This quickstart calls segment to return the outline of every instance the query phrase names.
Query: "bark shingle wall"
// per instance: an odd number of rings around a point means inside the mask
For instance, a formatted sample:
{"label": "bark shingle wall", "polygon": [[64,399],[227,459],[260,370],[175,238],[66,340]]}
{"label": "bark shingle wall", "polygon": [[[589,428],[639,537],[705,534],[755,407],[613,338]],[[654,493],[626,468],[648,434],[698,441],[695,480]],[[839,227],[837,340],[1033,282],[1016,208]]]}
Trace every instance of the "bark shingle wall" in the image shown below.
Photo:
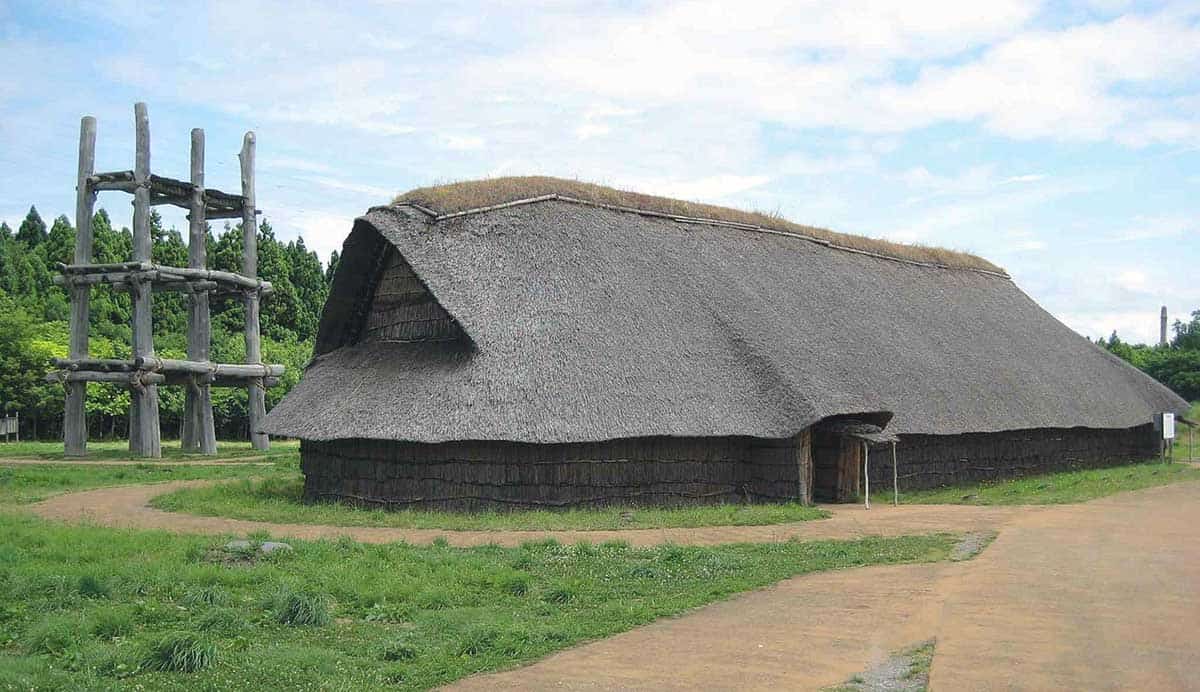
{"label": "bark shingle wall", "polygon": [[[955,435],[903,435],[897,449],[899,483],[900,489],[920,489],[1074,469],[1111,466],[1152,458],[1158,455],[1157,436],[1151,424],[1127,429],[1043,429]],[[872,447],[870,454],[870,473],[872,488],[892,488],[891,448],[885,445]]]}
{"label": "bark shingle wall", "polygon": [[480,510],[531,507],[603,506],[617,504],[682,505],[795,499],[798,491],[795,449],[782,442],[757,445],[748,438],[679,438],[657,437],[593,443],[543,445],[497,442],[462,442],[431,444],[359,440],[301,443],[306,501],[335,500],[392,508],[412,507],[463,510]]}
{"label": "bark shingle wall", "polygon": [[457,339],[461,334],[457,325],[446,311],[437,302],[409,265],[395,248],[388,248],[388,255],[376,286],[372,304],[366,317],[361,341],[412,341]]}

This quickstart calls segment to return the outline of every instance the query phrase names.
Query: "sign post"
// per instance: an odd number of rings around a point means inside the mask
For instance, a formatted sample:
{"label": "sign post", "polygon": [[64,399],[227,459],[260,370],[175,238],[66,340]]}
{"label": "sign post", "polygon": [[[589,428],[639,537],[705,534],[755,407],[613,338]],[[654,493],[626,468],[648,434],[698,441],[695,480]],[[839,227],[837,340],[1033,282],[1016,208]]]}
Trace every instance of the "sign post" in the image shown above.
{"label": "sign post", "polygon": [[1168,449],[1171,456],[1173,460],[1173,441],[1175,437],[1175,418],[1173,413],[1162,413],[1162,439],[1163,461],[1167,462]]}

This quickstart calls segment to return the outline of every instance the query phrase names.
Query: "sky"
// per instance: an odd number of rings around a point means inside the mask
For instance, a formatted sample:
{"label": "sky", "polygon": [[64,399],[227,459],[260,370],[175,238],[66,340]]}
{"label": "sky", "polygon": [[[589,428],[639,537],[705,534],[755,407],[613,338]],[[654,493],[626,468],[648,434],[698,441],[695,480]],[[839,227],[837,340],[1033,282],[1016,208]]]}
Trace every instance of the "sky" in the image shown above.
{"label": "sky", "polygon": [[[569,2],[222,2],[0,2],[0,219],[15,228],[33,203],[46,219],[73,212],[79,117],[98,118],[98,170],[132,169],[134,101],[149,104],[154,173],[186,179],[190,128],[207,130],[207,185],[236,193],[241,134],[253,129],[258,141],[258,205],[281,239],[300,237],[324,259],[342,244],[355,216],[407,189],[437,182],[520,174],[558,175],[664,195],[783,214],[794,221],[846,232],[970,251],[1005,267],[1020,287],[1067,325],[1092,338],[1116,331],[1127,341],[1155,342],[1161,305],[1176,319],[1200,308],[1200,3],[1042,2],[809,1],[714,3]],[[119,224],[129,224],[129,196],[104,192],[99,201]],[[182,212],[170,211],[167,222],[186,230]]]}

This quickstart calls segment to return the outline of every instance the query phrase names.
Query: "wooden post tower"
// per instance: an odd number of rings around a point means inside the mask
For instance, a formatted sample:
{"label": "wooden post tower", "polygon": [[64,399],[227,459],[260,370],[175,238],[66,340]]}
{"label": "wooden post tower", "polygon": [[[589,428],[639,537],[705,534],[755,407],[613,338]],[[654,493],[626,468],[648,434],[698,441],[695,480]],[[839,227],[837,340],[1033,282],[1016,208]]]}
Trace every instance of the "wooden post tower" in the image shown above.
{"label": "wooden post tower", "polygon": [[[247,388],[250,439],[255,449],[268,449],[269,438],[258,430],[265,415],[265,387],[275,385],[285,368],[261,363],[259,308],[261,298],[272,290],[269,283],[257,278],[257,226],[254,185],[255,136],[247,132],[240,153],[241,195],[232,195],[204,186],[204,130],[191,131],[191,170],[189,183],[150,173],[150,133],[146,104],[135,104],[136,140],[134,170],[95,174],[96,120],[88,115],[81,120],[76,213],[76,240],[72,264],[59,264],[61,274],[54,281],[68,289],[71,298],[69,358],[53,361],[59,369],[47,377],[65,384],[64,450],[69,457],[87,454],[86,383],[103,382],[127,385],[131,392],[129,444],[132,455],[156,458],[161,456],[158,392],[159,385],[179,385],[187,388],[181,433],[182,449],[211,455],[217,452],[210,388],[216,386]],[[132,359],[90,359],[88,342],[90,289],[98,284],[129,292],[132,299]],[[114,264],[93,264],[93,207],[99,191],[119,191],[133,194],[133,261]],[[209,297],[213,294],[241,294],[245,310],[246,363],[217,365],[209,360],[211,336]],[[152,325],[153,292],[180,291],[189,296],[187,360],[163,359],[155,356]],[[153,262],[149,217],[152,205],[172,204],[189,210],[189,255],[187,268],[163,266]],[[243,234],[242,274],[206,269],[206,224],[209,219],[241,218]]]}

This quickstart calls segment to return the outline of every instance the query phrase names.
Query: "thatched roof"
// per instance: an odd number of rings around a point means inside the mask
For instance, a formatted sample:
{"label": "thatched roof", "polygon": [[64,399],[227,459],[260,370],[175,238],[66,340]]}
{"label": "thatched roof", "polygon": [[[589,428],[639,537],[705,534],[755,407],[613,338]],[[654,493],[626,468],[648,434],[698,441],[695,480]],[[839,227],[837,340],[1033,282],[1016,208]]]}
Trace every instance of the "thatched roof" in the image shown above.
{"label": "thatched roof", "polygon": [[745,230],[774,231],[794,234],[841,249],[874,253],[894,258],[950,267],[979,269],[1002,273],[1002,269],[988,261],[972,254],[917,244],[905,244],[879,239],[840,233],[823,228],[797,224],[777,215],[754,212],[621,190],[586,182],[542,176],[513,176],[452,183],[415,189],[397,196],[395,203],[416,205],[438,218],[470,214],[500,206],[555,199],[617,208],[633,212],[715,223]]}
{"label": "thatched roof", "polygon": [[[787,437],[828,416],[851,414],[866,422],[887,422],[889,432],[946,434],[1051,427],[1119,428],[1148,423],[1155,411],[1185,412],[1186,403],[1159,384],[1060,324],[1003,276],[983,271],[943,269],[842,250],[783,234],[745,232],[722,226],[551,199],[441,219],[410,205],[376,208],[357,221],[346,243],[321,324],[315,359],[296,388],[270,414],[264,427],[270,433],[320,440],[352,437],[419,441],[476,440],[575,442],[658,435]],[[394,245],[468,337],[460,342],[353,344],[382,251]]]}

